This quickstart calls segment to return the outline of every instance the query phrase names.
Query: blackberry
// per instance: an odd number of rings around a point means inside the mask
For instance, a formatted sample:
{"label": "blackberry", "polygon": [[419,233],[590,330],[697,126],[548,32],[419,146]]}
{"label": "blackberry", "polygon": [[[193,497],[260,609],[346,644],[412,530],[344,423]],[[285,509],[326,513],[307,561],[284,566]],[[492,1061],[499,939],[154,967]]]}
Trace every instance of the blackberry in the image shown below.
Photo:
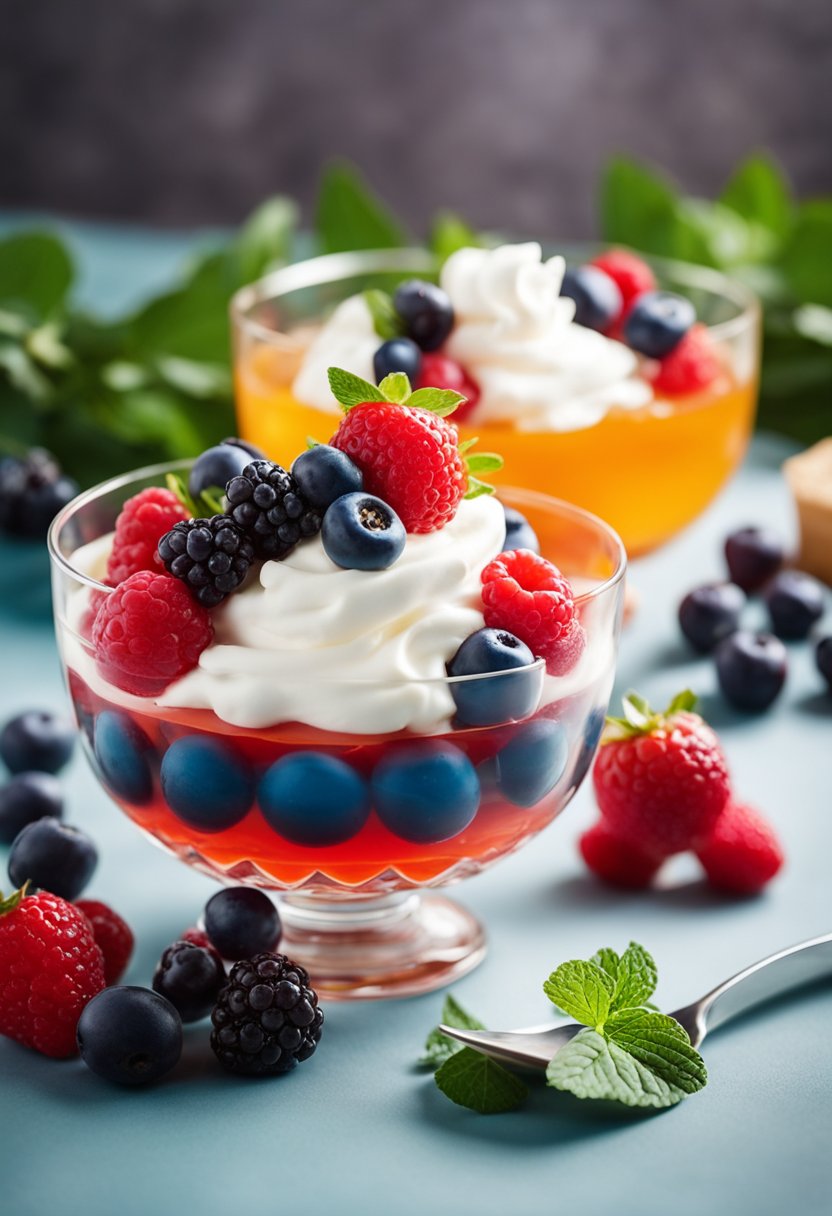
{"label": "blackberry", "polygon": [[300,540],[317,534],[321,527],[322,513],[309,505],[292,475],[280,466],[266,460],[255,460],[245,467],[241,475],[232,478],[226,486],[227,513],[249,538],[258,557],[269,560],[282,560]]}
{"label": "blackberry", "polygon": [[314,1053],[321,1036],[324,1017],[306,971],[281,954],[261,953],[250,959],[237,962],[231,970],[228,983],[221,991],[212,1014],[211,1046],[223,1067],[232,1072],[249,1075],[273,1075],[289,1071]]}
{"label": "blackberry", "polygon": [[0,460],[0,531],[23,538],[40,539],[45,537],[52,519],[78,492],[77,484],[63,474],[53,455],[42,449],[32,449],[25,458],[7,457]]}
{"label": "blackberry", "polygon": [[200,604],[207,608],[214,608],[242,584],[254,559],[254,548],[242,530],[225,515],[215,515],[209,519],[197,518],[179,522],[159,540],[158,554],[170,574],[184,582]]}

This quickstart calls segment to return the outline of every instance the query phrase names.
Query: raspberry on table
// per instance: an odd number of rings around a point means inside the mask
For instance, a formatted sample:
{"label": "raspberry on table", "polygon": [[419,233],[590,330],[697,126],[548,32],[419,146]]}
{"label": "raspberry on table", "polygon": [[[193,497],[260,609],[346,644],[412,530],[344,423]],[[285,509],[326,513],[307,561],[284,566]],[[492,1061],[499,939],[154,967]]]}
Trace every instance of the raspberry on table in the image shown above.
{"label": "raspberry on table", "polygon": [[254,560],[254,547],[240,527],[225,515],[216,515],[210,518],[190,519],[176,523],[159,541],[158,556],[168,572],[185,584],[198,602],[206,608],[214,608],[242,585]]}
{"label": "raspberry on table", "polygon": [[634,842],[620,838],[613,833],[602,819],[580,837],[579,848],[586,865],[595,875],[611,885],[633,889],[642,889],[649,885],[661,866],[661,860],[642,850]]}
{"label": "raspberry on table", "polygon": [[712,833],[696,852],[711,884],[720,889],[739,894],[752,894],[762,889],[780,870],[784,861],[783,851],[773,827],[751,806],[731,801],[718,820]]}
{"label": "raspberry on table", "polygon": [[706,327],[700,323],[692,326],[671,352],[658,362],[654,371],[648,367],[645,374],[652,384],[654,391],[674,395],[692,394],[705,388],[719,375],[720,365]]}
{"label": "raspberry on table", "polygon": [[135,942],[133,933],[123,918],[107,905],[97,900],[81,899],[75,902],[75,907],[86,916],[92,927],[94,937],[102,952],[104,961],[105,981],[108,986],[118,983],[125,971],[132,955]]}
{"label": "raspberry on table", "polygon": [[208,611],[195,602],[182,583],[167,574],[142,571],[132,575],[107,595],[94,620],[91,635],[98,668],[103,678],[125,691],[140,696],[156,696],[170,683],[196,666],[200,655],[213,639],[213,629]]}
{"label": "raspberry on table", "polygon": [[188,511],[171,491],[160,487],[149,487],[126,501],[117,519],[113,544],[107,566],[107,582],[115,586],[133,574],[143,570],[160,571],[161,564],[157,557],[157,546],[160,540],[177,522],[188,519]]}
{"label": "raspberry on table", "polygon": [[619,321],[636,298],[642,294],[655,289],[657,285],[654,273],[649,265],[641,258],[627,250],[613,248],[595,257],[590,264],[603,272],[611,278],[618,288],[622,298],[622,307]]}
{"label": "raspberry on table", "polygon": [[457,425],[466,421],[477,406],[481,394],[479,386],[462,366],[456,361],[447,356],[436,353],[425,353],[422,358],[421,370],[413,381],[415,389],[431,387],[459,392],[466,399],[453,411],[452,424]]}
{"label": "raspberry on table", "polygon": [[87,918],[73,905],[45,891],[27,896],[25,887],[4,900],[0,897],[0,1033],[53,1058],[65,1058],[76,1053],[76,1026],[84,1006],[105,986],[103,957]]}
{"label": "raspberry on table", "polygon": [[226,486],[227,513],[249,539],[258,557],[267,560],[281,560],[303,539],[316,535],[320,530],[322,518],[321,512],[306,501],[292,475],[280,466],[267,460],[256,460],[248,464],[240,475],[232,478]]}
{"label": "raspberry on table", "polygon": [[527,645],[534,655],[545,659],[548,673],[557,676],[565,675],[575,666],[585,647],[585,633],[578,619],[573,590],[569,582],[553,564],[530,550],[518,549],[503,552],[485,567],[481,574],[485,624],[490,628],[509,631]]}

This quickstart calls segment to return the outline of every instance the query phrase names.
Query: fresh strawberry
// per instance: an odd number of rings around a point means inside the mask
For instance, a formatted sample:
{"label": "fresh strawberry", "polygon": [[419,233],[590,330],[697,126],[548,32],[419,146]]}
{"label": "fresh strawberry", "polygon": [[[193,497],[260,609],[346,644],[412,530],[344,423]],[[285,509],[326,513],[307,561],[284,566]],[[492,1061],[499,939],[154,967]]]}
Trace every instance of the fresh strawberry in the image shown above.
{"label": "fresh strawberry", "polygon": [[580,851],[587,866],[595,875],[611,885],[634,889],[640,889],[648,886],[660,867],[662,861],[639,849],[631,840],[624,840],[613,834],[607,824],[601,820],[581,836],[579,843]]}
{"label": "fresh strawberry", "polygon": [[75,906],[84,913],[92,926],[94,938],[103,953],[106,985],[112,985],[118,983],[125,971],[132,955],[134,944],[134,935],[125,921],[106,904],[95,900],[82,899],[75,901]]}
{"label": "fresh strawberry", "polygon": [[523,641],[537,657],[545,659],[549,675],[564,676],[575,666],[585,646],[585,634],[577,616],[573,590],[569,582],[552,563],[530,550],[518,549],[501,553],[485,567],[481,574],[485,625],[490,628],[507,630]]}
{"label": "fresh strawberry", "polygon": [[605,272],[616,284],[621,294],[622,300],[621,313],[614,325],[620,327],[623,318],[634,300],[645,292],[655,290],[657,283],[653,272],[649,265],[636,255],[624,249],[613,248],[594,258],[590,264]]}
{"label": "fresh strawberry", "polygon": [[704,325],[695,324],[670,353],[654,365],[646,364],[645,375],[650,381],[655,392],[669,394],[674,396],[694,393],[707,387],[720,373],[720,365],[707,329]]}
{"label": "fresh strawberry", "polygon": [[0,1033],[53,1058],[64,1058],[76,1053],[76,1026],[83,1008],[105,985],[103,957],[86,916],[71,904],[45,891],[27,896],[25,887],[4,900],[0,896]]}
{"label": "fresh strawberry", "polygon": [[99,671],[108,682],[130,693],[141,696],[153,696],[162,691],[169,683],[194,667],[201,653],[212,640],[213,632],[209,613],[194,600],[183,583],[166,574],[140,571],[127,579],[107,595],[94,620],[91,635]]}
{"label": "fresh strawberry", "polygon": [[156,551],[159,540],[178,522],[189,518],[189,513],[179,500],[170,490],[158,487],[149,487],[127,500],[116,521],[114,540],[107,567],[107,581],[114,586],[138,571],[146,570],[159,571],[161,567]]}
{"label": "fresh strawberry", "polygon": [[751,894],[759,891],[778,873],[784,862],[783,850],[772,826],[752,807],[732,801],[718,819],[715,827],[705,842],[697,849],[697,855],[711,883],[719,889],[740,894]]}
{"label": "fresh strawberry", "polygon": [[465,399],[458,406],[453,414],[453,423],[460,424],[467,420],[478,403],[480,396],[480,388],[458,362],[448,357],[437,353],[426,352],[422,354],[421,371],[415,382],[416,389],[432,387],[452,390],[462,395]]}
{"label": "fresh strawberry", "polygon": [[729,799],[730,786],[727,766],[716,735],[699,716],[691,712],[696,699],[691,692],[680,693],[663,714],[654,713],[644,699],[630,692],[624,700],[625,718],[608,720],[593,772],[597,803],[607,825],[616,836],[659,858],[700,846],[713,830]]}

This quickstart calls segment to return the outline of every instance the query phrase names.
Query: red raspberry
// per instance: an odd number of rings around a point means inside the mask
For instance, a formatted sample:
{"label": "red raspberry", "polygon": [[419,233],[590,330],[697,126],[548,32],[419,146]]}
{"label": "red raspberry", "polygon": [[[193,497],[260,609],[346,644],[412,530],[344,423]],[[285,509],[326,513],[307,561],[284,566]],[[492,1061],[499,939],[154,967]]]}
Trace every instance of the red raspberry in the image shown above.
{"label": "red raspberry", "polygon": [[621,839],[612,833],[606,823],[602,820],[581,836],[579,843],[580,851],[588,867],[596,876],[613,885],[633,889],[640,889],[648,886],[660,867],[662,861],[642,851],[630,841]]}
{"label": "red raspberry", "polygon": [[177,522],[190,518],[188,511],[171,491],[158,487],[150,487],[140,492],[125,503],[116,521],[114,540],[107,567],[107,582],[116,585],[138,571],[147,570],[156,571],[162,568],[156,554],[158,542]]}
{"label": "red raspberry", "polygon": [[76,1026],[83,1008],[105,985],[103,957],[86,916],[71,904],[45,891],[26,896],[25,888],[5,900],[0,899],[0,1033],[52,1058],[64,1058],[76,1053]]}
{"label": "red raspberry", "polygon": [[501,553],[485,567],[481,575],[485,623],[487,627],[507,630],[522,640],[536,656],[545,658],[548,674],[558,676],[566,675],[575,665],[585,647],[585,633],[577,617],[573,591],[569,582],[552,563],[529,550],[519,549]]}
{"label": "red raspberry", "polygon": [[91,925],[95,939],[103,954],[106,985],[117,984],[127,967],[134,948],[134,935],[125,921],[107,905],[98,901],[81,899],[76,901],[75,905],[87,918]]}
{"label": "red raspberry", "polygon": [[713,831],[704,844],[699,847],[697,854],[710,882],[719,889],[740,894],[751,894],[759,891],[778,873],[784,862],[782,847],[772,827],[756,810],[745,804],[731,802],[719,818]]}
{"label": "red raspberry", "polygon": [[441,529],[453,518],[466,491],[467,476],[459,448],[456,429],[439,416],[426,410],[382,402],[368,402],[351,407],[329,443],[345,453],[363,470],[365,491],[381,498],[395,510],[408,533],[427,533]]}
{"label": "red raspberry", "polygon": [[624,249],[611,249],[592,260],[591,264],[606,273],[618,285],[622,298],[622,310],[616,324],[620,323],[624,315],[636,297],[647,291],[655,290],[657,283],[653,272],[649,265],[636,255]]}
{"label": "red raspberry", "polygon": [[720,364],[714,351],[710,336],[705,325],[697,324],[692,327],[670,354],[656,364],[657,371],[651,372],[649,363],[645,372],[655,392],[676,395],[690,394],[705,389],[720,373]]}
{"label": "red raspberry", "polygon": [[634,693],[624,700],[628,718],[614,720],[605,732],[593,771],[596,798],[604,820],[613,833],[643,851],[663,857],[698,846],[710,834],[729,799],[730,785],[726,762],[715,734],[699,716],[684,709],[695,701],[691,694],[677,698],[665,714],[656,714]]}
{"label": "red raspberry", "polygon": [[457,361],[441,354],[427,352],[422,355],[421,371],[415,382],[415,389],[430,387],[452,390],[461,394],[466,398],[451,415],[451,420],[455,425],[464,422],[470,415],[478,403],[480,396],[480,388]]}
{"label": "red raspberry", "polygon": [[130,693],[141,696],[157,695],[171,682],[193,668],[202,652],[212,640],[213,632],[209,612],[195,602],[183,583],[169,575],[140,571],[124,581],[109,594],[97,613],[92,629],[92,640],[100,673],[108,682]]}

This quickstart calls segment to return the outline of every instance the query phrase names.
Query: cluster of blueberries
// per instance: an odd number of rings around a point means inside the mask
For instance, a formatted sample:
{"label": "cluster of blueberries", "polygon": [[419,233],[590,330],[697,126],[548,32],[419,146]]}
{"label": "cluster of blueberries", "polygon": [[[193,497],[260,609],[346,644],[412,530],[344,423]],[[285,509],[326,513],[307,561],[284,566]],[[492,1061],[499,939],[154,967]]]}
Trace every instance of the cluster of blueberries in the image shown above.
{"label": "cluster of blueberries", "polygon": [[[789,659],[784,641],[806,640],[824,615],[826,594],[820,581],[795,569],[783,569],[787,550],[778,536],[765,528],[747,527],[730,534],[725,543],[725,555],[730,581],[709,584],[692,590],[681,602],[678,615],[682,632],[697,652],[714,654],[718,682],[723,695],[734,707],[749,711],[763,711],[777,699],[786,681]],[[748,596],[760,592],[771,624],[771,632],[753,632],[739,627]],[[818,670],[832,690],[832,635],[819,638],[815,652]]]}
{"label": "cluster of blueberries", "polygon": [[[696,313],[693,304],[682,296],[667,291],[653,290],[639,294],[625,313],[621,329],[621,337],[634,351],[648,358],[661,359],[670,354],[695,323]],[[574,300],[576,324],[607,334],[621,315],[624,302],[618,285],[602,268],[588,264],[566,269],[561,288],[561,294]]]}
{"label": "cluster of blueberries", "polygon": [[402,332],[383,342],[374,355],[374,375],[378,384],[390,373],[404,372],[414,384],[422,371],[423,353],[437,351],[450,335],[454,322],[454,311],[450,298],[440,287],[428,281],[414,279],[400,283],[392,296],[393,325]]}

